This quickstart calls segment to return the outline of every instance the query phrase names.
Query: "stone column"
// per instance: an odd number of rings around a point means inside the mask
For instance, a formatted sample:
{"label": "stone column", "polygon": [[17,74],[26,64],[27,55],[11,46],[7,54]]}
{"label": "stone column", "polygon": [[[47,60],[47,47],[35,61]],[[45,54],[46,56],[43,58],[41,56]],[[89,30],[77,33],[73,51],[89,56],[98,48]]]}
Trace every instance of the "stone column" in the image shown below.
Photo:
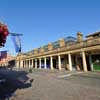
{"label": "stone column", "polygon": [[31,68],[33,68],[33,60],[32,58],[32,63]]}
{"label": "stone column", "polygon": [[51,55],[50,60],[50,67],[52,71],[53,69],[53,60]]}
{"label": "stone column", "polygon": [[19,61],[16,61],[16,67],[19,68]]}
{"label": "stone column", "polygon": [[60,71],[61,69],[61,58],[59,54],[58,56],[58,67]]}
{"label": "stone column", "polygon": [[89,55],[89,61],[91,69],[92,72],[93,70],[93,68],[92,57],[93,56]]}
{"label": "stone column", "polygon": [[20,67],[23,68],[23,60],[21,60],[20,63]]}
{"label": "stone column", "polygon": [[29,68],[31,68],[30,61],[29,59]]}
{"label": "stone column", "polygon": [[44,68],[46,69],[47,68],[46,61],[46,56],[44,59]]}
{"label": "stone column", "polygon": [[82,54],[83,66],[84,71],[87,72],[87,68],[86,59],[85,53],[86,52],[82,51]]}
{"label": "stone column", "polygon": [[23,69],[24,67],[24,59],[23,61]]}
{"label": "stone column", "polygon": [[35,59],[35,69],[37,69],[37,59]]}
{"label": "stone column", "polygon": [[28,60],[26,60],[26,65],[28,69]]}
{"label": "stone column", "polygon": [[30,64],[29,68],[32,68],[32,59],[29,60],[29,66]]}
{"label": "stone column", "polygon": [[69,66],[69,70],[72,71],[72,63],[71,54],[69,52],[68,56]]}
{"label": "stone column", "polygon": [[27,60],[25,60],[25,66],[27,69]]}
{"label": "stone column", "polygon": [[29,68],[29,61],[27,59],[27,68]]}
{"label": "stone column", "polygon": [[39,67],[41,70],[41,57],[39,60]]}
{"label": "stone column", "polygon": [[21,62],[19,59],[19,64],[18,65],[20,69],[21,66],[20,62]]}

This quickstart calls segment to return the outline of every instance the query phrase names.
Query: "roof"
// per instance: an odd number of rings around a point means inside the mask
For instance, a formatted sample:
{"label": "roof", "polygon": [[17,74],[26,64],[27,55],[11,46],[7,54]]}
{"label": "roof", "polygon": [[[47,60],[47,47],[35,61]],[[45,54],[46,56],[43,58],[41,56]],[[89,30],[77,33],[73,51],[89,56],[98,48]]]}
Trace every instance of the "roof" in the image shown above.
{"label": "roof", "polygon": [[86,36],[86,37],[95,36],[100,36],[100,31],[96,32],[95,32]]}
{"label": "roof", "polygon": [[[65,45],[69,45],[76,42],[76,38],[71,36],[70,36],[63,38],[65,42]],[[54,50],[55,49],[60,47],[59,40],[58,40],[54,42],[51,42],[53,46]],[[48,45],[44,45],[36,49],[38,50],[39,53],[40,48],[43,48],[45,52],[48,51]],[[32,51],[29,51],[23,54],[26,55],[34,54],[34,50],[30,50]]]}

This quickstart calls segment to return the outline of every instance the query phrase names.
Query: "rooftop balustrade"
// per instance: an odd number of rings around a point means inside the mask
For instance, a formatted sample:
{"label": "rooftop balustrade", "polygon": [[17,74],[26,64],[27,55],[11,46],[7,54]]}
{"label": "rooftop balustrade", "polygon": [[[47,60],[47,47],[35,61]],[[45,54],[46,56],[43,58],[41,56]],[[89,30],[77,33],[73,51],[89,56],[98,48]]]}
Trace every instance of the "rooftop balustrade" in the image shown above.
{"label": "rooftop balustrade", "polygon": [[[35,57],[45,55],[57,53],[66,51],[70,51],[78,49],[90,47],[98,45],[100,45],[100,37],[96,37],[92,39],[87,39],[80,42],[74,41],[65,41],[65,46],[61,46],[61,48],[59,44],[57,41],[53,43],[55,44],[51,44],[54,46],[53,47],[50,51],[50,49],[48,49],[48,45],[47,45],[43,47],[42,46],[42,50],[43,52],[40,51],[40,49],[36,49],[32,51],[30,52],[32,53],[27,54],[26,52],[26,56],[31,57]],[[44,52],[43,50],[44,48]],[[25,56],[24,57],[25,59]]]}
{"label": "rooftop balustrade", "polygon": [[[81,42],[77,42],[77,41],[75,42],[71,42],[67,44],[66,42],[66,45],[62,47],[54,48],[51,50],[47,50],[43,53],[42,54],[54,53],[55,53],[63,51],[67,51],[79,49],[93,46],[100,45],[100,37],[97,37],[89,40],[85,40]],[[38,56],[41,55],[41,53],[38,53]],[[34,56],[35,56],[35,55],[34,54]]]}

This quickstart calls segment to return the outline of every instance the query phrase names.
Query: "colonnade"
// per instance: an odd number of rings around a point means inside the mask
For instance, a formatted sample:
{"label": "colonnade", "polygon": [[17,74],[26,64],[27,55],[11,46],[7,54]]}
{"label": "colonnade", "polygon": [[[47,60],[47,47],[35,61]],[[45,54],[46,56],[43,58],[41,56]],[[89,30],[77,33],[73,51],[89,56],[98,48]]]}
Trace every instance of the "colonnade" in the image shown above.
{"label": "colonnade", "polygon": [[[43,65],[44,67],[42,68],[46,69],[47,69],[47,58],[49,58],[50,65],[50,69],[53,70],[54,69],[53,62],[53,57],[55,56],[51,55],[49,56],[43,57],[39,58],[41,57],[37,58],[34,58],[22,60],[19,61],[19,64],[17,61],[17,65],[18,67],[18,63],[21,68],[26,68],[28,67],[29,68],[33,68],[37,69],[37,68],[41,69],[42,67],[42,64],[43,64]],[[82,65],[83,63],[82,67],[83,65],[83,70],[86,71],[87,71],[87,64],[86,59],[86,55],[84,51],[81,52],[82,60]],[[68,56],[68,62],[67,60],[68,63],[68,67],[69,65],[68,70],[72,71],[73,70],[72,63],[72,56],[71,58],[72,54],[70,53],[66,54],[63,54]],[[57,62],[58,66],[57,64],[59,70],[62,70],[61,60],[61,56],[63,55],[58,54],[60,55],[56,55],[58,63]],[[89,56],[89,58],[90,64],[91,62],[91,56]],[[91,65],[91,69],[93,70],[92,65],[92,63]],[[42,60],[45,62],[43,63],[42,63]]]}

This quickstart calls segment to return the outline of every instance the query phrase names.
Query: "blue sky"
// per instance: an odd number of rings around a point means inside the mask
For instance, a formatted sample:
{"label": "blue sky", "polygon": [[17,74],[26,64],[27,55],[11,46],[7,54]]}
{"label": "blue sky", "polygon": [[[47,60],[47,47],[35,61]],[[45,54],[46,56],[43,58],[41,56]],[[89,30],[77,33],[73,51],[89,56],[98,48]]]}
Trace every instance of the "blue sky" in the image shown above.
{"label": "blue sky", "polygon": [[[22,50],[25,52],[41,46],[53,41],[57,40],[62,37],[69,36],[76,36],[76,32],[79,31],[83,32],[84,36],[92,32],[99,31],[100,29],[100,0],[0,0],[0,20],[7,24],[9,28],[10,32],[22,33],[23,35],[21,39],[22,41]],[[12,42],[10,35],[7,40],[6,44],[4,48],[0,48],[2,50],[8,50],[10,54],[15,54],[14,46]]]}

